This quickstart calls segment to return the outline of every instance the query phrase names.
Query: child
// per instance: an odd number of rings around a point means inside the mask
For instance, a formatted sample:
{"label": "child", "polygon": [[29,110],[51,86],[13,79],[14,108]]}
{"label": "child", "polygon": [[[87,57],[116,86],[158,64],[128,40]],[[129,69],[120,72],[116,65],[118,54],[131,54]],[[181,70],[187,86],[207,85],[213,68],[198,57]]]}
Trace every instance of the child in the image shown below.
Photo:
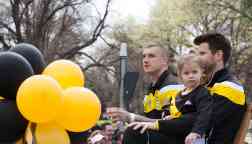
{"label": "child", "polygon": [[134,130],[141,128],[141,133],[144,133],[146,129],[156,131],[163,134],[167,136],[169,140],[169,144],[180,144],[184,143],[189,144],[193,144],[195,140],[204,137],[208,129],[210,120],[211,110],[212,98],[210,94],[206,88],[201,85],[202,81],[204,68],[202,64],[197,57],[188,55],[179,60],[177,68],[178,72],[178,75],[185,87],[176,97],[172,97],[169,109],[170,114],[162,120],[158,120],[154,123],[146,122],[138,122],[132,123],[128,126],[133,128]]}

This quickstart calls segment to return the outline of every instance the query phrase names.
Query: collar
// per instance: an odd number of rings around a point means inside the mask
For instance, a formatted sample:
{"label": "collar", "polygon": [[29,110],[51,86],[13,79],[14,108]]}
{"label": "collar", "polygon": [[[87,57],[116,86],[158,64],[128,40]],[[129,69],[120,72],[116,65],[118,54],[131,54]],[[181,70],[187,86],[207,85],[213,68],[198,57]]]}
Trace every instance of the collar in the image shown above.
{"label": "collar", "polygon": [[208,84],[207,83],[207,87],[212,87],[215,83],[224,81],[228,79],[231,79],[231,76],[228,69],[226,68],[224,68],[220,70],[216,72],[215,72],[212,78]]}
{"label": "collar", "polygon": [[155,84],[151,83],[148,89],[148,92],[153,94],[154,96],[155,90],[160,89],[165,80],[168,76],[169,74],[168,70],[165,70],[160,76],[158,80]]}

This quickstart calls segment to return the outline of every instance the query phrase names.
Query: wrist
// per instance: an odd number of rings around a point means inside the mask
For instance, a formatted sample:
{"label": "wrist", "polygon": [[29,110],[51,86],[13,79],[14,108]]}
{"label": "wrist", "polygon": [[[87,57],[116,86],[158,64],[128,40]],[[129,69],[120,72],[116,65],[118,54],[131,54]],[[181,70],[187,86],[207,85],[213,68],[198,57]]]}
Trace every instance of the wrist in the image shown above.
{"label": "wrist", "polygon": [[159,123],[157,119],[154,123],[153,128],[153,130],[159,130]]}
{"label": "wrist", "polygon": [[130,113],[129,116],[129,122],[134,122],[135,120],[136,115],[134,113]]}

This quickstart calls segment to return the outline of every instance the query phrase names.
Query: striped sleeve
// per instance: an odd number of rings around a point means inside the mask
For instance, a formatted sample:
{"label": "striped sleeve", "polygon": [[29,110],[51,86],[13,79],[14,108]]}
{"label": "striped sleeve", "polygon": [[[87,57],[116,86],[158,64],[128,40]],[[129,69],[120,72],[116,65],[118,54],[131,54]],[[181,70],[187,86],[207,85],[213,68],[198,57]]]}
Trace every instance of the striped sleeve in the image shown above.
{"label": "striped sleeve", "polygon": [[223,81],[225,82],[217,83],[211,88],[210,89],[212,95],[215,94],[217,94],[221,96],[225,97],[231,101],[232,102],[239,105],[244,105],[245,103],[245,95],[243,86],[237,83],[229,81]]}

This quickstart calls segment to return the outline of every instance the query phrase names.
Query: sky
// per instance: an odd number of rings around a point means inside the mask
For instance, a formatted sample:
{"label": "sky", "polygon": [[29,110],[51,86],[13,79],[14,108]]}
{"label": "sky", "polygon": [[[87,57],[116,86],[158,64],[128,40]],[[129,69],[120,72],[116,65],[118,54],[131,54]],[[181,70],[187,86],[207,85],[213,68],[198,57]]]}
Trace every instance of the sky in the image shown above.
{"label": "sky", "polygon": [[114,0],[112,4],[112,11],[119,12],[117,13],[121,14],[123,18],[124,17],[132,16],[138,21],[144,21],[148,20],[148,18],[150,10],[151,5],[152,5],[154,0]]}
{"label": "sky", "polygon": [[[111,18],[110,16],[109,21],[113,21],[112,22],[119,18],[121,19],[126,18],[130,16],[135,18],[136,22],[142,23],[148,20],[149,15],[151,6],[154,4],[155,0],[112,0],[111,10],[110,12]],[[106,0],[95,0],[96,5],[98,9],[103,10],[106,2]]]}

